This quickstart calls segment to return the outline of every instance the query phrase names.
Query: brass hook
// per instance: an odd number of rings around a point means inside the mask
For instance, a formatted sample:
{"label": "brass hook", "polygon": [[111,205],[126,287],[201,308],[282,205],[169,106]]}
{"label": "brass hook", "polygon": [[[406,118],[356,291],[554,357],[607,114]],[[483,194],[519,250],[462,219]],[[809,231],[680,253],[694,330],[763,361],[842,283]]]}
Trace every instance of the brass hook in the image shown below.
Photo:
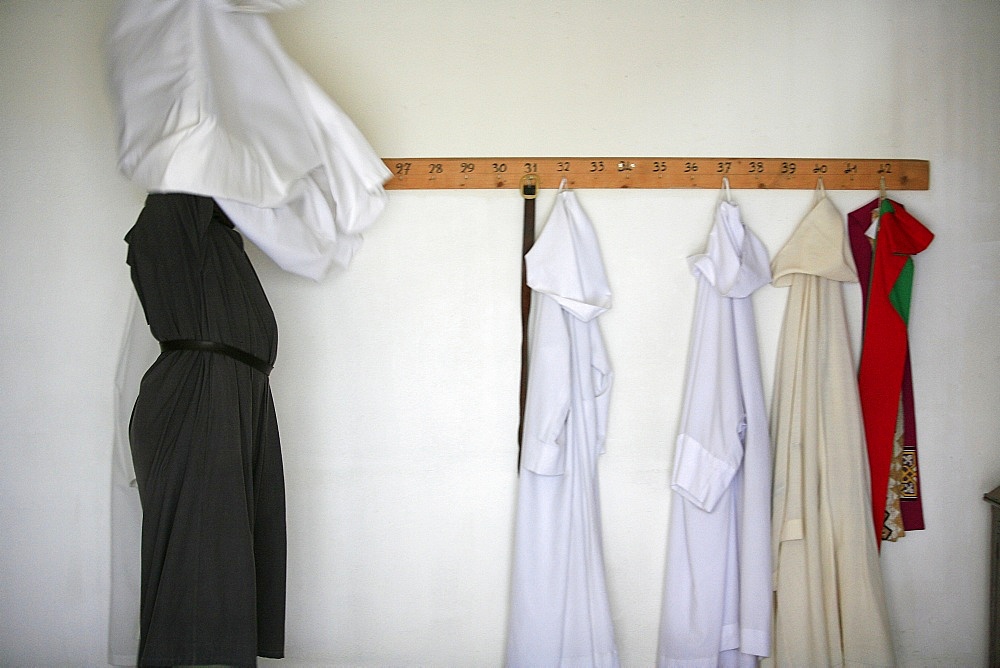
{"label": "brass hook", "polygon": [[537,173],[526,173],[521,177],[520,184],[520,191],[523,198],[527,200],[536,198],[538,193],[539,185],[539,178]]}

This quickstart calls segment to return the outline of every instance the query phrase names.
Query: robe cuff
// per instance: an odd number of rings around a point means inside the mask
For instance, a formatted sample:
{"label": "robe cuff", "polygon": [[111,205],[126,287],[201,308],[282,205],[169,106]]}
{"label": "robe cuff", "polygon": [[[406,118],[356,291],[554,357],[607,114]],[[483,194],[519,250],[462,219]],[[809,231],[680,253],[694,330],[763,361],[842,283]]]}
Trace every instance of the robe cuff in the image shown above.
{"label": "robe cuff", "polygon": [[785,521],[781,528],[780,539],[781,542],[798,540],[804,539],[804,529],[802,519],[791,519]]}
{"label": "robe cuff", "polygon": [[544,441],[525,433],[523,438],[522,451],[522,467],[527,470],[540,475],[555,476],[564,475],[566,468],[566,456],[565,437],[562,433],[555,441]]}
{"label": "robe cuff", "polygon": [[738,467],[716,457],[707,450],[695,439],[685,434],[680,434],[677,440],[675,462],[671,488],[703,511],[711,512],[732,480]]}
{"label": "robe cuff", "polygon": [[771,652],[771,634],[769,630],[750,628],[744,628],[740,630],[740,644],[739,649],[741,653],[763,657],[768,657]]}

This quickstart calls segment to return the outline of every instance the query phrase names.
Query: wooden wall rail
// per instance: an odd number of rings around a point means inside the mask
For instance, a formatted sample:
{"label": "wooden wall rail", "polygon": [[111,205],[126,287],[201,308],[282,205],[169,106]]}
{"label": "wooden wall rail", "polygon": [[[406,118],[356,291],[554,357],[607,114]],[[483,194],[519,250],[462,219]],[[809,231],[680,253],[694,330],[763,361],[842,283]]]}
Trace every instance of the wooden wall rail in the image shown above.
{"label": "wooden wall rail", "polygon": [[530,173],[537,174],[541,188],[557,188],[564,177],[571,188],[635,188],[674,189],[693,188],[716,189],[721,187],[723,176],[728,178],[732,189],[814,189],[820,176],[828,190],[878,190],[883,177],[888,190],[929,190],[929,162],[925,160],[901,159],[777,158],[577,157],[524,157],[480,158],[383,158],[394,177],[386,184],[386,189],[481,189],[518,188],[522,175]]}

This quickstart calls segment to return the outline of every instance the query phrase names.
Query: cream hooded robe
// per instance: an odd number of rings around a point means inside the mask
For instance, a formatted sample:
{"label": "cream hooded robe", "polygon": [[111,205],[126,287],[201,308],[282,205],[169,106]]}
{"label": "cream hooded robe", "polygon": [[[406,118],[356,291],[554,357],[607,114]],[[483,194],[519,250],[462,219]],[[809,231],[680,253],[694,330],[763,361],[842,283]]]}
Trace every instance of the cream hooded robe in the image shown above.
{"label": "cream hooded robe", "polygon": [[507,666],[616,667],[618,662],[603,562],[596,460],[604,449],[612,374],[597,319],[611,306],[611,296],[593,227],[571,191],[561,191],[544,229],[526,258],[528,283],[533,292],[529,329],[529,369],[517,511],[507,655]]}
{"label": "cream hooded robe", "polygon": [[790,288],[778,349],[770,431],[775,444],[772,546],[776,603],[772,663],[778,666],[891,666],[895,661],[870,508],[869,480],[862,419],[841,284],[858,280],[846,236],[844,218],[826,196],[822,196],[772,262],[773,285]]}

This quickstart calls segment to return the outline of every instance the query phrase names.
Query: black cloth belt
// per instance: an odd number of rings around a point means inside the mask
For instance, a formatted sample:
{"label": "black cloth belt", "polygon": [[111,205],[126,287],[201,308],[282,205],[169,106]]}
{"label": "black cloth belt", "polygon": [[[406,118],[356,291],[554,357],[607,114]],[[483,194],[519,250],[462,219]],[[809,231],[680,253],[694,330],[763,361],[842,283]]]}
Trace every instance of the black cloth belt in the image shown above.
{"label": "black cloth belt", "polygon": [[180,339],[160,342],[161,351],[189,350],[213,352],[222,354],[245,364],[268,376],[273,367],[270,363],[244,351],[226,344],[209,341]]}

